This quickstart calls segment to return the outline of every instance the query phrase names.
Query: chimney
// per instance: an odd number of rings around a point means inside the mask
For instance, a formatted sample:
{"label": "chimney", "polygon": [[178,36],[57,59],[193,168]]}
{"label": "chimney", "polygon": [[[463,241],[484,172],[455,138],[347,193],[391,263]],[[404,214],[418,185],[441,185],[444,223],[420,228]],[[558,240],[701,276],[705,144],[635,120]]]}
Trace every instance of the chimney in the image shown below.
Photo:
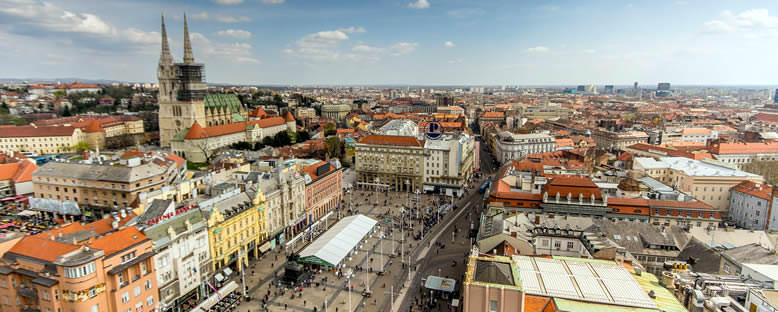
{"label": "chimney", "polygon": [[540,224],[540,217],[541,216],[537,215],[535,217],[535,222],[533,223],[537,224],[535,225]]}

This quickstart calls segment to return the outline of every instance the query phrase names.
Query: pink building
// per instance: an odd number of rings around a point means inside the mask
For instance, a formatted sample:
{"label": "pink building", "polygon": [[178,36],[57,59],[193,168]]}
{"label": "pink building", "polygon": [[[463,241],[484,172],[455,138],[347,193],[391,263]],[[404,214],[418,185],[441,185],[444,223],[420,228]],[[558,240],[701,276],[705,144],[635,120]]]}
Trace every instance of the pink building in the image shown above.
{"label": "pink building", "polygon": [[342,168],[336,168],[332,163],[321,161],[303,168],[300,173],[307,175],[306,179],[306,206],[307,222],[308,226],[328,213],[337,209],[340,202],[343,196],[342,175]]}

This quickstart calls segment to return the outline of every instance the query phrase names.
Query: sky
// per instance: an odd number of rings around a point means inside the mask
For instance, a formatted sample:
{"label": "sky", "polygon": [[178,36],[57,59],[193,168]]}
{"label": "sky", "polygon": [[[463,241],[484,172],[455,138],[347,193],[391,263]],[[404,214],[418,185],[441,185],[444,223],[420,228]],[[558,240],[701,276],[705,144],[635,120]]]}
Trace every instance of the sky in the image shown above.
{"label": "sky", "polygon": [[206,65],[207,82],[270,85],[568,85],[588,84],[653,85],[660,81],[690,85],[778,85],[778,76],[772,73],[778,66],[778,1],[730,1],[594,0],[590,1],[464,0],[71,0],[0,0],[0,78],[52,78],[71,77],[143,82],[156,82],[156,67],[160,52],[160,16],[164,14],[173,56],[179,62],[183,55],[183,15],[187,14],[195,59]]}

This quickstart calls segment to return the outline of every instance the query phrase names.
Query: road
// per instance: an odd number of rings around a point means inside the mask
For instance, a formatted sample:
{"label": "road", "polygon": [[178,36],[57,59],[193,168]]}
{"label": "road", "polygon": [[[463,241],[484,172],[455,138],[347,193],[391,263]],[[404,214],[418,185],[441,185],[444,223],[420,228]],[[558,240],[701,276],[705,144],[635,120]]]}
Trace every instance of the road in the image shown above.
{"label": "road", "polygon": [[[428,296],[421,291],[422,279],[430,275],[457,279],[457,291],[460,291],[466,267],[464,263],[471,250],[471,246],[469,235],[470,226],[478,227],[480,214],[483,206],[483,194],[479,193],[477,187],[460,200],[456,205],[462,210],[454,211],[454,218],[450,220],[444,220],[443,227],[439,228],[422,243],[419,247],[430,246],[429,250],[422,249],[416,250],[419,267],[413,275],[413,280],[406,293],[411,295],[399,297],[395,302],[394,311],[407,311],[414,304],[414,311],[418,311],[421,303],[429,300]],[[497,169],[494,164],[494,159],[487,151],[485,146],[481,144],[480,156],[482,177],[477,185],[483,183],[487,177],[493,174]],[[449,311],[448,302],[437,304],[433,310],[440,311]],[[438,247],[437,243],[443,244],[443,248]],[[454,298],[460,298],[457,294]]]}

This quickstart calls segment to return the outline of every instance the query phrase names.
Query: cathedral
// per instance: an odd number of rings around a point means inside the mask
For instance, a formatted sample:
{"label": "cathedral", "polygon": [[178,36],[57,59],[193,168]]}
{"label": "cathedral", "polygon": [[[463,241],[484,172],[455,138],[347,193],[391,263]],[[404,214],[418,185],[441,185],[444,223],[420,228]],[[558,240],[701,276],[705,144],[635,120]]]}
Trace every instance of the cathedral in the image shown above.
{"label": "cathedral", "polygon": [[168,147],[175,136],[186,134],[194,124],[204,127],[217,126],[245,122],[247,118],[247,110],[234,94],[208,94],[208,88],[205,82],[204,64],[195,62],[191,44],[186,17],[184,14],[184,51],[183,62],[175,63],[171,54],[167,38],[164,17],[162,17],[161,32],[162,44],[157,73],[159,89],[158,101],[159,107],[159,123],[160,143],[161,147]]}

